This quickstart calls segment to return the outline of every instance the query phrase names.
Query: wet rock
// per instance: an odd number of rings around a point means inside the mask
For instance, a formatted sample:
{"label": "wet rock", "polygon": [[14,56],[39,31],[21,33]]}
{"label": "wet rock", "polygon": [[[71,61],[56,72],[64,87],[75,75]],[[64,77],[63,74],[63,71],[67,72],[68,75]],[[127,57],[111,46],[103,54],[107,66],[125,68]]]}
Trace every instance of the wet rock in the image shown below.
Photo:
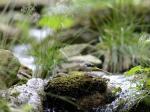
{"label": "wet rock", "polygon": [[100,69],[94,65],[90,63],[86,62],[69,62],[71,63],[67,62],[69,63],[64,63],[59,66],[58,66],[54,69],[59,73],[69,73],[71,71],[100,71]]}
{"label": "wet rock", "polygon": [[32,109],[32,112],[43,112],[43,108],[42,104],[44,97],[44,87],[45,83],[42,79],[36,78],[32,78],[34,79],[30,79],[27,83],[20,86],[14,86],[14,87],[7,90],[0,91],[0,97],[5,99],[7,102],[11,104],[11,108],[14,110],[19,108],[23,108],[21,107],[27,104],[31,105]]}
{"label": "wet rock", "polygon": [[68,61],[73,62],[83,62],[92,64],[96,65],[101,64],[101,60],[94,56],[90,55],[80,55],[82,56],[78,56],[70,57],[68,60]]}
{"label": "wet rock", "polygon": [[20,63],[16,57],[9,51],[7,50],[0,49],[0,82],[4,84],[6,86],[0,86],[1,89],[3,89],[11,86],[15,84],[18,80],[17,73],[19,69],[20,65]]}
{"label": "wet rock", "polygon": [[88,44],[72,44],[74,45],[69,45],[65,47],[60,49],[61,52],[64,57],[67,58],[73,56],[75,56],[83,54],[83,55],[86,54],[93,52],[95,50],[94,47]]}
{"label": "wet rock", "polygon": [[[45,91],[47,94],[47,102],[49,107],[53,106],[57,108],[58,105],[58,109],[59,108],[64,106],[65,109],[72,108],[72,110],[75,105],[76,108],[80,108],[82,110],[91,108],[100,104],[104,104],[105,100],[106,101],[104,93],[105,94],[107,90],[107,82],[105,79],[98,77],[93,77],[83,72],[73,72],[69,74],[71,75],[59,76],[57,76],[53,78],[49,81],[47,87],[46,85]],[[89,101],[89,103],[85,104],[85,101]],[[94,99],[97,98],[97,101],[94,102]],[[58,103],[59,101],[59,105]],[[84,104],[86,105],[83,105]]]}
{"label": "wet rock", "polygon": [[95,57],[96,56],[88,55],[78,55],[80,56],[75,56],[69,57],[67,58],[67,62],[63,63],[58,66],[57,65],[56,71],[59,73],[63,73],[61,72],[68,73],[70,71],[97,71],[101,70],[98,68],[101,64],[101,60]]}
{"label": "wet rock", "polygon": [[68,73],[70,71],[84,71],[88,70],[88,68],[85,63],[79,63],[74,62],[70,63],[64,63],[57,67],[56,70],[58,73]]}

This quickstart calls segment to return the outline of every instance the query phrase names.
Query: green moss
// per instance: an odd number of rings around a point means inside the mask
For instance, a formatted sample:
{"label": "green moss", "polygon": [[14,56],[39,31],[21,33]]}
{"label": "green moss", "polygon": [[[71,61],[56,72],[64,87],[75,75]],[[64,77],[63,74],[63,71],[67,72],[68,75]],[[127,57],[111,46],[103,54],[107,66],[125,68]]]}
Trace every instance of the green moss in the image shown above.
{"label": "green moss", "polygon": [[62,15],[54,15],[50,16],[46,16],[42,17],[38,24],[40,25],[38,26],[47,26],[54,29],[55,30],[62,29],[60,28],[65,28],[69,27],[73,25],[73,19],[70,17],[69,17]]}
{"label": "green moss", "polygon": [[106,81],[104,79],[97,77],[93,77],[88,75],[83,72],[74,72],[70,73],[70,75],[64,76],[60,76],[53,78],[51,81],[50,80],[46,89],[47,92],[50,92],[58,95],[71,97],[78,98],[83,96],[92,94],[96,92],[104,93],[106,91],[107,85]]}

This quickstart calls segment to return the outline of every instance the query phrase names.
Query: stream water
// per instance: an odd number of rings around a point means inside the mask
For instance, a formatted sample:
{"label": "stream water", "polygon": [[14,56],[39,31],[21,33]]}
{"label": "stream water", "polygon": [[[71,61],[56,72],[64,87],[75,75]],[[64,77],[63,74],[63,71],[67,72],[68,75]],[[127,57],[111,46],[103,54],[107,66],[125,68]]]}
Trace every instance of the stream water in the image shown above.
{"label": "stream water", "polygon": [[141,96],[142,95],[146,92],[145,91],[141,91],[137,90],[138,83],[133,83],[132,81],[134,80],[134,76],[130,77],[127,77],[123,75],[104,75],[103,77],[107,78],[111,81],[109,81],[108,86],[113,87],[118,87],[122,90],[117,93],[117,97],[113,102],[102,107],[101,107],[94,109],[94,112],[125,112],[129,110],[140,100]]}

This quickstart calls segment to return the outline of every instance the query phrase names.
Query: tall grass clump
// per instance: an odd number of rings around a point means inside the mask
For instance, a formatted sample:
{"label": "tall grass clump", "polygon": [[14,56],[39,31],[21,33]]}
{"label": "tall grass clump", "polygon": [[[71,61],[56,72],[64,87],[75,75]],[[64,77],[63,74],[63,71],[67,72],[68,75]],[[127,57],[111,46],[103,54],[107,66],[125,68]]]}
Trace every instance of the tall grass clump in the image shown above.
{"label": "tall grass clump", "polygon": [[40,77],[45,78],[54,74],[55,74],[54,68],[55,68],[57,64],[59,64],[61,60],[61,56],[59,50],[61,44],[57,41],[54,39],[48,41],[47,40],[42,42],[38,44],[32,44],[31,55],[35,57],[36,71],[35,75],[36,74],[35,78],[36,77]]}
{"label": "tall grass clump", "polygon": [[103,30],[100,39],[101,41],[97,46],[101,53],[99,54],[103,54],[105,58],[104,60],[103,69],[107,70],[111,72],[118,72],[123,71],[128,69],[132,66],[136,65],[136,64],[140,63],[139,58],[144,58],[140,56],[143,51],[145,52],[149,52],[149,49],[142,48],[142,50],[139,50],[139,40],[141,36],[140,32],[135,33],[136,28],[139,27],[139,22],[142,21],[142,17],[140,18],[135,12],[134,7],[135,7],[133,3],[131,2],[124,2],[120,0],[120,2],[115,2],[111,7],[111,16],[107,17],[107,18],[103,24],[102,29]]}

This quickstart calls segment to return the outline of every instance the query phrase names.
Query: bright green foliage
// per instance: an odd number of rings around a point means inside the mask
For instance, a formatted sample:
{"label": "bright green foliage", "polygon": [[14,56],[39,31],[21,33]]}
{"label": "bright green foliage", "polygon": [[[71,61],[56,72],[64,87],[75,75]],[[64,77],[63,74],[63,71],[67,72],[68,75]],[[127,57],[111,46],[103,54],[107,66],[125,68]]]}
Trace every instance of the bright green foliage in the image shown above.
{"label": "bright green foliage", "polygon": [[150,68],[145,68],[141,66],[138,66],[134,67],[128,71],[124,73],[126,74],[125,75],[129,76],[134,75],[141,75],[138,77],[140,77],[144,80],[141,80],[141,83],[143,83],[144,87],[145,88],[149,90],[150,88]]}
{"label": "bright green foliage", "polygon": [[97,45],[97,48],[101,50],[100,52],[104,55],[105,55],[105,60],[104,64],[103,69],[108,70],[111,72],[119,72],[128,69],[129,67],[130,66],[134,64],[134,60],[133,57],[135,57],[133,51],[137,51],[138,50],[137,48],[138,42],[140,35],[136,35],[134,32],[135,29],[137,24],[138,24],[136,16],[136,14],[134,14],[133,9],[128,6],[127,7],[125,6],[121,7],[123,6],[116,4],[112,7],[112,14],[110,17],[106,18],[104,24],[101,29],[103,29],[103,31],[100,38],[101,42]]}
{"label": "bright green foliage", "polygon": [[49,27],[55,30],[62,29],[60,28],[65,28],[69,27],[73,25],[73,21],[74,22],[72,17],[70,17],[63,15],[54,15],[50,16],[46,16],[42,17],[38,24],[41,26],[44,26]]}
{"label": "bright green foliage", "polygon": [[124,73],[129,76],[130,75],[134,75],[138,73],[141,73],[143,70],[141,66],[136,66],[134,67],[128,71]]}
{"label": "bright green foliage", "polygon": [[150,74],[150,68],[145,68],[141,66],[136,66],[134,67],[128,71],[124,73],[127,75],[131,75],[140,74],[144,74],[142,73],[146,74]]}

